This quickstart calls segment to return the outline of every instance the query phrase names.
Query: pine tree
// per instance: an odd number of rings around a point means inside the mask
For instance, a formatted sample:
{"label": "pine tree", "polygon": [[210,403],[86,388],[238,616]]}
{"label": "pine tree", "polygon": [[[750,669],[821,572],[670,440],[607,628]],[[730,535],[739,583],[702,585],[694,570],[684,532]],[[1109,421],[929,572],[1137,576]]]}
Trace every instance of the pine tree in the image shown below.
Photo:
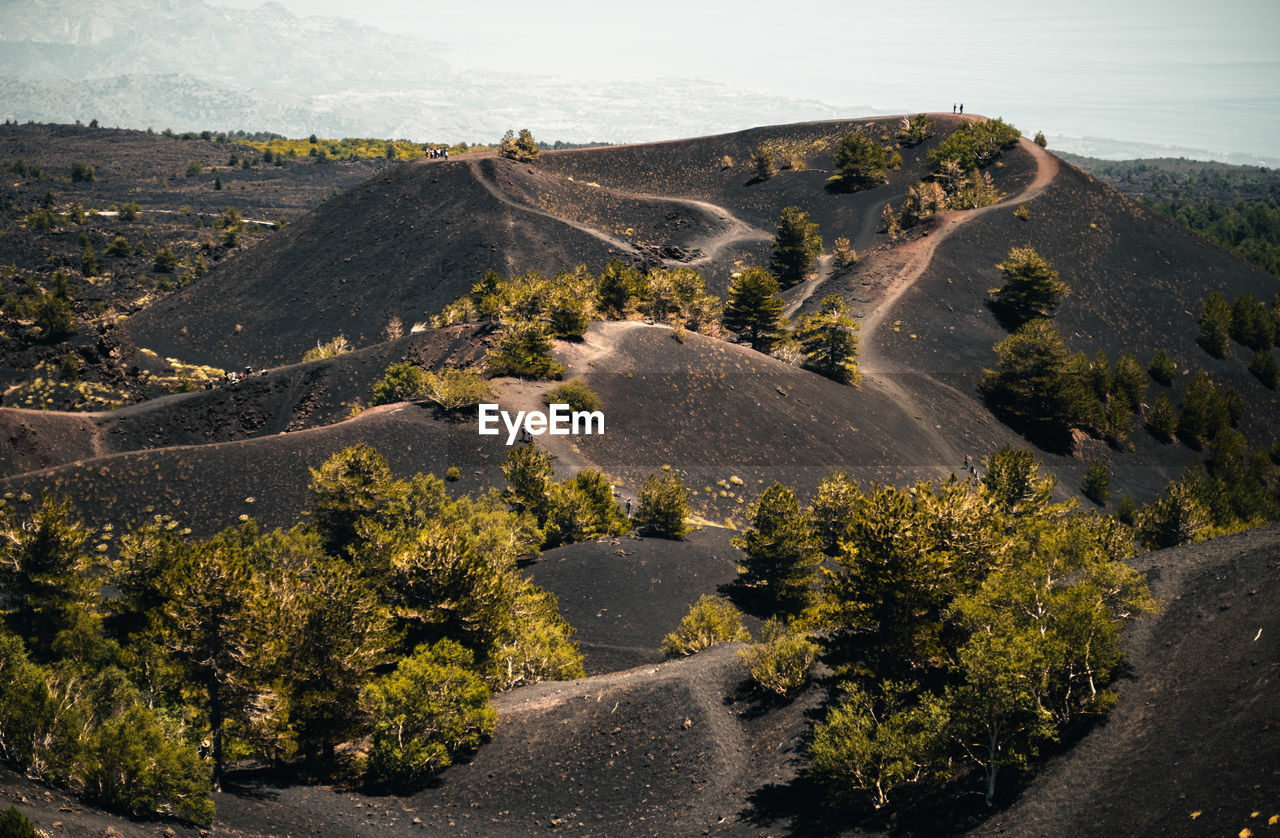
{"label": "pine tree", "polygon": [[73,331],[74,323],[73,311],[69,301],[52,292],[40,294],[31,306],[30,314],[44,337],[53,337]]}
{"label": "pine tree", "polygon": [[641,533],[662,538],[681,540],[690,529],[686,521],[689,514],[688,491],[680,477],[672,472],[666,470],[660,475],[651,473],[643,485],[638,499],[639,503],[635,518],[637,528]]}
{"label": "pine tree", "polygon": [[520,154],[519,159],[523,161],[531,161],[539,157],[540,149],[528,128],[520,130],[516,141],[516,145]]}
{"label": "pine tree", "polygon": [[596,288],[596,302],[598,310],[607,319],[623,319],[633,300],[637,297],[642,278],[638,272],[615,257],[607,263],[599,278]]}
{"label": "pine tree", "polygon": [[762,142],[756,148],[752,157],[751,169],[753,176],[753,181],[758,182],[766,181],[776,173],[776,156],[773,150]]}
{"label": "pine tree", "polygon": [[592,469],[585,469],[572,479],[556,485],[551,491],[551,506],[546,525],[545,550],[565,544],[582,542],[608,535],[616,535],[628,529],[630,524],[613,497],[610,483],[604,475]]}
{"label": "pine tree", "polygon": [[317,469],[311,469],[308,505],[312,526],[320,535],[327,551],[332,555],[345,555],[357,541],[357,525],[362,518],[371,517],[385,511],[400,496],[386,459],[371,447],[361,443],[334,454]]}
{"label": "pine tree", "polygon": [[427,385],[427,372],[419,365],[408,361],[389,365],[383,378],[374,384],[372,392],[372,405],[388,404],[418,398],[423,395]]}
{"label": "pine tree", "polygon": [[1260,349],[1255,352],[1250,360],[1249,369],[1268,389],[1275,390],[1280,382],[1280,366],[1269,349]]}
{"label": "pine tree", "polygon": [[1164,386],[1172,385],[1173,378],[1177,373],[1177,367],[1166,350],[1162,348],[1154,354],[1148,368],[1148,372],[1153,380]]}
{"label": "pine tree", "polygon": [[153,261],[153,270],[158,273],[172,274],[176,268],[178,263],[176,255],[167,247],[161,247],[157,251]]}
{"label": "pine tree", "polygon": [[1221,292],[1214,291],[1207,296],[1202,304],[1202,311],[1199,321],[1199,330],[1197,342],[1207,352],[1214,357],[1222,358],[1230,349],[1231,309]]}
{"label": "pine tree", "polygon": [[751,641],[750,634],[742,624],[742,614],[731,602],[722,597],[708,594],[703,596],[695,603],[676,629],[663,638],[662,651],[666,657],[689,656],[719,643]]}
{"label": "pine tree", "polygon": [[994,347],[997,357],[996,369],[983,372],[982,390],[994,408],[1008,418],[1033,430],[1060,437],[1072,419],[1072,399],[1068,390],[1065,372],[1068,359],[1066,348],[1059,333],[1047,319],[1036,319],[1027,323]]}
{"label": "pine tree", "polygon": [[809,214],[804,212],[796,205],[783,208],[774,241],[770,269],[779,280],[781,288],[786,289],[804,281],[812,271],[816,259],[822,253],[823,243],[816,223],[811,222]]}
{"label": "pine tree", "polygon": [[528,513],[534,517],[540,527],[545,526],[551,509],[551,494],[555,484],[550,456],[529,444],[511,449],[500,467],[509,487],[503,491],[503,499],[518,514]]}
{"label": "pine tree", "polygon": [[153,629],[160,644],[187,677],[188,684],[199,696],[209,722],[215,789],[220,780],[225,760],[226,728],[229,721],[243,721],[254,679],[246,664],[262,641],[251,605],[257,588],[244,546],[257,532],[251,523],[242,528],[226,531],[209,542],[182,552],[167,569],[158,587],[167,593]]}
{"label": "pine tree", "polygon": [[475,672],[473,655],[455,642],[443,640],[429,646],[423,645],[397,665],[395,671],[370,685],[362,697],[373,719],[372,750],[369,757],[369,772],[373,778],[394,784],[412,783],[448,767],[457,755],[474,749],[494,731],[497,716],[490,703],[490,692]]}
{"label": "pine tree", "polygon": [[560,288],[553,292],[546,314],[551,333],[555,338],[576,340],[580,339],[590,324],[585,301],[570,289]]}
{"label": "pine tree", "polygon": [[3,592],[3,616],[6,627],[25,641],[37,658],[49,658],[58,635],[75,627],[82,616],[92,609],[97,597],[89,579],[91,560],[84,547],[91,533],[74,514],[69,500],[45,495],[38,506],[25,520],[9,505],[0,508],[0,588]]}
{"label": "pine tree", "polygon": [[516,558],[507,551],[493,548],[493,534],[511,534],[511,529],[494,530],[472,515],[474,508],[468,499],[453,507],[450,519],[432,520],[419,529],[397,531],[392,544],[387,590],[397,617],[409,632],[410,641],[444,636],[458,639],[484,661],[509,630],[520,581],[514,571]]}
{"label": "pine tree", "polygon": [[492,376],[512,376],[524,378],[540,378],[559,379],[563,374],[565,367],[556,362],[552,354],[551,339],[543,322],[518,320],[506,325],[485,357],[486,370]]}
{"label": "pine tree", "polygon": [[35,827],[15,806],[11,806],[0,814],[0,835],[4,838],[41,838],[42,834]]}
{"label": "pine tree", "polygon": [[829,295],[822,300],[820,310],[817,315],[803,319],[797,331],[797,337],[805,354],[804,367],[831,379],[846,384],[855,385],[862,379],[856,363],[858,349],[857,324],[849,315],[843,299],[837,295]]}
{"label": "pine tree", "polygon": [[1239,397],[1233,389],[1219,390],[1206,371],[1198,371],[1192,378],[1181,399],[1178,423],[1178,433],[1186,440],[1197,446],[1210,441],[1221,431],[1235,425],[1238,420],[1238,407]]}
{"label": "pine tree", "polygon": [[1157,550],[1194,542],[1205,538],[1211,524],[1210,513],[1185,481],[1171,483],[1156,500],[1139,513],[1137,530],[1139,538],[1148,549]]}
{"label": "pine tree", "polygon": [[358,698],[375,671],[392,660],[390,650],[394,641],[390,611],[345,562],[319,558],[289,584],[292,595],[286,603],[282,621],[285,638],[280,666],[290,709],[290,720],[297,732],[299,747],[304,753],[332,758],[335,745],[366,733],[368,722]]}
{"label": "pine tree", "polygon": [[1015,328],[1036,317],[1051,317],[1056,310],[1062,298],[1069,294],[1069,287],[1060,279],[1057,271],[1031,247],[1014,247],[1009,252],[1005,260],[997,265],[1004,275],[1005,285],[993,294],[992,302],[998,313]]}
{"label": "pine tree", "polygon": [[746,338],[754,350],[767,352],[777,340],[782,326],[783,303],[779,295],[779,287],[776,279],[767,270],[753,266],[731,280],[728,299],[722,320],[724,328]]}
{"label": "pine tree", "polygon": [[1114,363],[1112,388],[1109,393],[1115,401],[1121,402],[1124,410],[1130,413],[1135,412],[1145,399],[1147,391],[1147,373],[1134,355],[1123,352]]}
{"label": "pine tree", "polygon": [[86,278],[96,276],[100,270],[100,263],[91,244],[86,244],[82,254],[81,271]]}
{"label": "pine tree", "polygon": [[837,470],[820,482],[815,496],[808,511],[809,516],[814,525],[823,552],[834,557],[840,550],[840,542],[848,537],[857,515],[857,506],[861,497],[861,488],[845,472]]}
{"label": "pine tree", "polygon": [[1040,477],[1039,464],[1031,450],[1013,448],[1006,445],[984,461],[983,484],[992,498],[1002,510],[1012,515],[1021,517],[1034,516],[1044,511],[1049,505],[1057,479],[1052,475]]}
{"label": "pine tree", "polygon": [[1171,442],[1178,428],[1178,416],[1177,411],[1170,400],[1164,393],[1159,393],[1153,401],[1146,417],[1145,424],[1152,435],[1161,442]]}
{"label": "pine tree", "polygon": [[834,161],[837,174],[829,181],[834,186],[851,192],[880,185],[887,182],[885,155],[883,148],[872,139],[859,130],[848,134],[842,139],[834,155]]}
{"label": "pine tree", "polygon": [[741,582],[749,588],[759,590],[764,608],[771,614],[783,613],[790,614],[799,613],[810,599],[816,567],[821,559],[818,540],[811,522],[801,508],[795,492],[775,482],[761,497],[751,511],[751,526],[742,537],[733,538],[733,544],[746,554],[740,563]]}
{"label": "pine tree", "polygon": [[1105,506],[1111,494],[1110,483],[1110,473],[1104,464],[1100,462],[1092,462],[1086,471],[1081,488],[1082,493],[1091,501],[1100,506]]}
{"label": "pine tree", "polygon": [[1273,342],[1274,334],[1274,326],[1270,311],[1251,294],[1246,293],[1237,297],[1232,306],[1230,333],[1232,338],[1256,352],[1269,350]]}
{"label": "pine tree", "polygon": [[513,130],[508,130],[504,135],[499,144],[499,152],[500,156],[523,162],[530,162],[538,157],[540,150],[530,131],[522,128],[517,136]]}

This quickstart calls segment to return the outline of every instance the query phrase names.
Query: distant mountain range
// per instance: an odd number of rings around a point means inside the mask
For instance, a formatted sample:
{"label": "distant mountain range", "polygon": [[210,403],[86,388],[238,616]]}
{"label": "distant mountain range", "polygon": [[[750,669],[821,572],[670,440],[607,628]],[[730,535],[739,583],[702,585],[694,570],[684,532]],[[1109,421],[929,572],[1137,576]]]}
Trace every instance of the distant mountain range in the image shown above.
{"label": "distant mountain range", "polygon": [[576,83],[535,75],[458,73],[437,56],[434,45],[338,18],[297,17],[275,2],[248,11],[214,6],[198,0],[17,0],[0,4],[0,118],[54,122],[98,119],[103,125],[180,130],[268,130],[290,135],[365,136],[433,140],[495,141],[508,127],[528,127],[544,139],[638,141],[697,135],[762,124],[834,117],[831,105],[747,91],[715,83],[684,79]]}

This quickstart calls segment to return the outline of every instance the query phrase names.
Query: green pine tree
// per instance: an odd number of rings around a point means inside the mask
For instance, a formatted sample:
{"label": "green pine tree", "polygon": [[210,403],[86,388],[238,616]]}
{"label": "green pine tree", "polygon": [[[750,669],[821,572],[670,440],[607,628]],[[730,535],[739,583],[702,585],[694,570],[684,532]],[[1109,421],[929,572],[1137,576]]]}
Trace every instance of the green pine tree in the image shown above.
{"label": "green pine tree", "polygon": [[837,174],[829,180],[832,185],[847,191],[857,191],[887,183],[885,153],[881,146],[861,131],[856,131],[848,134],[841,140],[833,157]]}
{"label": "green pine tree", "polygon": [[740,537],[734,538],[732,543],[744,552],[740,565],[740,582],[759,593],[762,606],[770,614],[795,614],[801,612],[812,596],[812,586],[821,557],[819,542],[811,522],[801,508],[795,492],[775,482],[761,497],[751,510],[751,527]]}
{"label": "green pine tree", "polygon": [[789,206],[782,210],[773,246],[770,268],[784,290],[804,281],[812,272],[816,259],[823,251],[823,242],[816,223],[811,222],[809,214],[800,210],[799,206]]}
{"label": "green pine tree", "polygon": [[857,323],[850,317],[843,298],[837,295],[828,295],[822,299],[819,314],[802,319],[796,334],[805,356],[804,367],[831,379],[846,384],[855,385],[862,379],[856,364],[858,348]]}
{"label": "green pine tree", "polygon": [[671,471],[665,471],[660,474],[650,474],[640,491],[635,519],[637,529],[642,533],[661,538],[681,540],[690,529],[686,521],[689,514],[688,491],[680,477]]}
{"label": "green pine tree", "polygon": [[410,784],[448,767],[455,757],[478,747],[494,730],[497,716],[490,703],[490,691],[475,672],[474,655],[458,644],[447,639],[430,646],[424,645],[399,663],[394,671],[370,685],[364,694],[363,700],[373,719],[372,749],[368,763],[369,774],[375,779],[393,784]]}
{"label": "green pine tree", "polygon": [[997,265],[1005,279],[1005,285],[993,294],[992,302],[1000,315],[1016,329],[1033,318],[1053,316],[1061,300],[1070,290],[1066,283],[1060,279],[1057,271],[1031,247],[1013,247],[1009,252],[1005,260]]}
{"label": "green pine tree", "polygon": [[400,496],[399,488],[395,482],[385,458],[370,446],[361,443],[336,452],[317,469],[311,469],[308,505],[312,528],[319,533],[327,551],[332,555],[345,555],[358,541],[357,527],[362,518],[372,517],[388,509]]}
{"label": "green pine tree", "polygon": [[762,268],[754,267],[745,270],[731,281],[728,299],[722,320],[723,327],[747,339],[753,349],[766,352],[778,340],[783,321],[783,303],[780,297],[778,283],[772,274]]}
{"label": "green pine tree", "polygon": [[1199,321],[1199,330],[1197,341],[1204,350],[1214,357],[1223,358],[1230,349],[1231,309],[1221,292],[1214,291],[1209,294],[1202,303],[1202,311]]}
{"label": "green pine tree", "polygon": [[0,590],[4,591],[2,611],[6,627],[25,641],[37,658],[48,659],[60,633],[73,630],[83,615],[93,610],[97,593],[90,580],[91,560],[85,546],[91,533],[74,513],[70,501],[46,495],[28,517],[20,516],[12,506],[6,504],[0,510]]}

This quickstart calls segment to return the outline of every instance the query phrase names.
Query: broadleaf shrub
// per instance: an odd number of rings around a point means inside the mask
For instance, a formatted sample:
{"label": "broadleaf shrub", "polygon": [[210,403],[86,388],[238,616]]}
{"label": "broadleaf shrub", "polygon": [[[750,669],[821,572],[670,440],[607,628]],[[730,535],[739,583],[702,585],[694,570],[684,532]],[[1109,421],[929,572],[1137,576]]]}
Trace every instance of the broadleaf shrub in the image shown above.
{"label": "broadleaf shrub", "polygon": [[743,626],[741,612],[725,598],[711,595],[703,595],[691,608],[676,630],[665,636],[662,643],[662,651],[666,657],[688,656],[720,643],[733,642],[748,642],[751,636]]}
{"label": "broadleaf shrub", "polygon": [[805,636],[792,631],[784,623],[772,618],[763,626],[761,642],[753,644],[741,652],[741,657],[752,681],[760,690],[785,698],[794,694],[804,687],[808,680],[810,671],[817,659],[818,646]]}

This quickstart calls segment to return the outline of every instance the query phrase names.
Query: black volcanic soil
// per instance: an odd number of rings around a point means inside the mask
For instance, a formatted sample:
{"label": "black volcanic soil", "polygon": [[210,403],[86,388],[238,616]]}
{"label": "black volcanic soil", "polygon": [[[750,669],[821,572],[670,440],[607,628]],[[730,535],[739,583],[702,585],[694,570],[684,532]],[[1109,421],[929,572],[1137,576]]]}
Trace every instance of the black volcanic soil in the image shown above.
{"label": "black volcanic soil", "polygon": [[1280,533],[1280,526],[1271,527],[1140,557],[1135,564],[1147,572],[1154,595],[1166,608],[1161,616],[1138,623],[1126,634],[1130,672],[1116,684],[1123,697],[1109,719],[1068,753],[1052,761],[1012,807],[992,818],[979,835],[1128,835],[1194,836],[1251,834],[1261,836],[1280,828],[1267,822],[1280,813],[1280,726],[1276,698],[1280,683]]}
{"label": "black volcanic soil", "polygon": [[[334,161],[322,165],[305,158],[245,169],[228,165],[232,154],[254,159],[258,153],[246,145],[200,140],[183,140],[145,132],[63,125],[0,125],[0,266],[13,267],[0,275],[0,297],[19,292],[29,274],[48,290],[56,271],[66,276],[78,334],[64,340],[48,341],[35,336],[33,329],[12,319],[13,311],[0,313],[0,390],[30,378],[37,363],[60,361],[70,350],[80,357],[83,379],[116,388],[116,398],[127,403],[163,393],[129,370],[128,358],[107,358],[119,342],[111,330],[117,318],[139,311],[198,275],[201,264],[210,269],[276,234],[271,224],[293,219],[392,164],[384,160]],[[247,220],[235,248],[224,247],[213,225],[218,214],[233,207]],[[87,214],[79,223],[64,217],[49,230],[36,230],[29,215],[48,200],[59,217],[78,204]],[[179,261],[172,275],[154,271],[154,259],[161,247],[170,249]],[[74,161],[94,167],[93,181],[71,182],[70,175]],[[100,265],[92,277],[83,275],[84,242],[93,248]],[[42,170],[39,176],[24,176],[9,169],[19,159]],[[129,255],[107,254],[108,247],[120,235],[130,242]],[[132,221],[117,215],[117,207],[132,202],[142,208]],[[185,172],[190,162],[201,163],[202,173],[189,178]],[[127,356],[133,347],[126,340],[120,349]]]}
{"label": "black volcanic soil", "polygon": [[[731,579],[735,553],[717,522],[738,523],[768,483],[778,479],[805,491],[838,466],[860,479],[895,483],[942,476],[1018,437],[994,419],[976,397],[976,377],[1003,333],[982,301],[1010,244],[1031,243],[1054,262],[1074,289],[1057,320],[1073,349],[1135,350],[1143,363],[1162,345],[1185,367],[1203,367],[1239,386],[1255,439],[1277,420],[1276,397],[1241,375],[1241,357],[1214,363],[1193,344],[1199,299],[1211,287],[1269,298],[1274,281],[1063,164],[1045,185],[1045,156],[1022,145],[993,174],[1011,199],[1040,184],[1027,222],[1012,217],[1013,204],[934,220],[889,249],[875,230],[880,208],[918,178],[927,145],[913,150],[889,186],[848,197],[825,193],[820,163],[748,186],[742,161],[765,138],[820,145],[850,125],[819,122],[667,144],[550,154],[533,167],[486,159],[410,165],[384,172],[129,323],[140,345],[229,367],[294,360],[317,341],[342,332],[358,344],[376,342],[391,313],[410,323],[462,292],[489,266],[504,272],[602,262],[610,253],[640,260],[661,241],[691,250],[721,248],[706,270],[714,280],[737,255],[757,252],[780,207],[797,203],[813,211],[829,241],[842,231],[866,254],[862,264],[813,293],[843,292],[863,321],[864,384],[847,388],[737,345],[638,322],[598,324],[581,343],[560,343],[556,353],[602,396],[608,421],[604,437],[540,438],[564,476],[586,465],[601,467],[632,497],[648,473],[667,466],[684,475],[705,528],[683,544],[626,538],[551,551],[529,567],[577,627],[592,679],[518,689],[499,698],[500,725],[493,742],[416,796],[382,797],[286,783],[245,769],[219,801],[218,835],[528,834],[546,829],[598,835],[831,834],[842,825],[813,824],[803,804],[785,801],[815,690],[785,708],[763,708],[742,691],[743,671],[731,646],[659,666],[655,648],[695,598]],[[1015,835],[1263,834],[1274,807],[1280,751],[1275,726],[1280,527],[1141,557],[1166,612],[1131,630],[1131,665],[1115,715],[1045,767],[1016,802],[981,827],[984,833]],[[501,483],[502,438],[476,436],[474,419],[450,420],[417,405],[390,405],[337,422],[388,362],[411,355],[428,362],[479,357],[481,335],[458,329],[368,349],[334,361],[285,367],[236,389],[177,396],[116,413],[80,417],[0,411],[0,433],[10,441],[0,493],[67,492],[94,525],[168,513],[203,536],[251,514],[269,526],[293,524],[303,506],[310,469],[344,446],[365,441],[385,453],[397,474],[461,468],[460,492]],[[1045,457],[1070,495],[1088,457],[1111,463],[1114,491],[1148,499],[1194,455],[1183,446],[1158,446],[1137,429],[1132,454],[1087,441],[1074,457]],[[103,830],[112,820],[0,774],[0,790],[26,796],[40,823]],[[504,407],[534,406],[549,383],[499,381]],[[156,834],[163,827],[120,822],[124,834]]]}
{"label": "black volcanic soil", "polygon": [[[1247,406],[1241,428],[1255,443],[1272,441],[1280,432],[1280,399],[1246,370],[1250,352],[1237,344],[1226,360],[1213,359],[1195,343],[1201,300],[1211,290],[1222,290],[1229,299],[1246,292],[1267,300],[1279,289],[1276,278],[1240,260],[1064,163],[1053,180],[1028,206],[1032,216],[1026,222],[1014,217],[1010,207],[966,218],[961,229],[938,244],[922,274],[882,316],[879,328],[863,336],[864,353],[873,347],[880,363],[890,370],[910,371],[900,377],[921,404],[932,405],[948,399],[965,406],[951,413],[964,426],[989,416],[977,393],[981,370],[994,364],[993,345],[1007,335],[985,303],[989,290],[1002,284],[997,264],[1013,245],[1030,244],[1051,261],[1072,288],[1054,319],[1071,351],[1106,352],[1113,360],[1120,352],[1132,352],[1144,366],[1158,348],[1165,348],[1184,373],[1205,368],[1217,382],[1237,388]],[[1090,440],[1072,458],[1044,454],[1065,485],[1078,486],[1088,460],[1099,459],[1113,469],[1113,496],[1127,494],[1144,503],[1180,474],[1195,454],[1184,446],[1160,444],[1139,426],[1132,431],[1133,452],[1121,452]],[[1149,381],[1149,400],[1164,391],[1176,405],[1183,383],[1166,388]],[[875,295],[854,297],[857,311],[874,308]],[[874,263],[853,273],[851,281],[876,273]]]}
{"label": "black volcanic soil", "polygon": [[446,365],[469,366],[482,356],[484,327],[465,325],[417,333],[324,360],[295,364],[252,375],[236,384],[168,396],[107,412],[85,413],[0,409],[0,437],[12,443],[0,460],[0,477],[7,477],[75,461],[138,450],[241,440],[324,426],[347,418],[354,404],[369,404],[373,386],[391,364],[409,360],[431,369]]}
{"label": "black volcanic soil", "polygon": [[468,763],[455,766],[442,775],[439,786],[408,797],[369,797],[317,788],[252,785],[246,795],[220,795],[221,822],[216,835],[284,834],[328,836],[439,835],[513,836],[560,832],[577,835],[650,836],[757,833],[757,828],[742,823],[751,789],[790,775],[805,708],[812,706],[812,693],[766,716],[739,693],[743,674],[736,644],[717,647],[690,658],[646,666],[576,682],[539,684],[498,697],[499,723],[494,738]]}
{"label": "black volcanic soil", "polygon": [[558,595],[561,615],[578,630],[575,639],[583,653],[588,674],[599,674],[662,661],[661,642],[703,594],[713,594],[737,577],[738,550],[729,544],[730,532],[717,528],[704,528],[689,535],[686,542],[674,543],[660,539],[627,536],[567,546],[545,552],[527,569],[534,582]]}
{"label": "black volcanic soil", "polygon": [[[873,245],[883,203],[896,202],[927,172],[927,152],[957,123],[951,116],[937,115],[938,130],[930,141],[903,151],[904,163],[885,186],[847,196],[824,189],[837,139],[857,126],[890,144],[898,120],[841,121],[773,127],[689,141],[544,153],[536,163],[524,164],[489,157],[413,163],[385,172],[298,221],[246,258],[229,261],[212,275],[129,320],[127,331],[138,344],[185,359],[240,365],[274,363],[294,358],[315,341],[341,332],[359,344],[374,338],[393,314],[408,322],[423,319],[468,290],[489,268],[507,275],[535,269],[547,274],[584,263],[596,271],[613,255],[635,262],[650,261],[672,246],[691,252],[666,254],[696,266],[722,294],[735,258],[764,262],[781,208],[797,204],[814,215],[829,243],[843,233],[860,249]],[[745,165],[757,143],[787,143],[806,159],[804,170],[785,170],[764,183],[753,184]],[[722,169],[725,155],[738,162]]]}
{"label": "black volcanic soil", "polygon": [[[870,382],[858,388],[842,385],[740,346],[688,332],[682,344],[673,339],[671,328],[630,322],[596,324],[583,344],[561,344],[560,358],[570,366],[569,375],[581,376],[602,399],[606,416],[605,434],[574,438],[580,456],[635,492],[649,474],[667,466],[680,472],[693,493],[693,506],[716,523],[731,517],[740,523],[749,505],[775,480],[806,492],[838,467],[857,479],[896,483],[947,475],[962,468],[965,454],[980,454],[990,449],[955,433],[951,418],[931,412],[932,421],[920,423],[904,412],[884,389]],[[547,438],[546,445],[556,448],[558,438]]]}
{"label": "black volcanic soil", "polygon": [[[7,167],[19,157],[43,170],[47,177],[27,180],[7,171],[0,180],[19,196],[31,195],[38,199],[51,189],[57,196],[79,200],[87,208],[134,201],[151,210],[174,210],[187,205],[197,212],[215,214],[232,205],[242,210],[246,218],[261,218],[274,221],[283,214],[291,218],[314,207],[328,193],[353,187],[378,171],[395,164],[383,159],[333,160],[321,165],[308,158],[287,159],[279,166],[260,163],[250,169],[228,166],[231,153],[256,159],[260,153],[246,144],[197,139],[190,140],[133,130],[66,125],[16,124],[0,126],[0,164]],[[72,162],[81,162],[95,167],[95,181],[69,184]],[[186,177],[186,169],[191,161],[199,161],[204,169],[198,176]],[[223,189],[214,189],[215,178],[222,181]]]}
{"label": "black volcanic soil", "polygon": [[432,408],[399,404],[370,409],[350,420],[321,428],[220,443],[168,447],[103,456],[82,464],[70,464],[0,480],[0,494],[37,496],[44,490],[71,497],[87,522],[96,527],[109,522],[118,528],[160,514],[169,514],[200,538],[235,524],[241,516],[251,516],[267,527],[290,527],[299,521],[306,499],[311,468],[317,468],[332,453],[361,442],[372,446],[387,458],[394,473],[401,478],[424,471],[443,477],[449,467],[458,466],[464,479],[449,485],[459,492],[475,492],[503,483],[500,465],[507,447],[493,437],[478,437],[472,424],[438,417]]}
{"label": "black volcanic soil", "polygon": [[[722,646],[681,661],[641,666],[568,683],[547,683],[514,690],[498,697],[499,723],[495,737],[469,762],[447,770],[437,785],[408,796],[371,796],[325,787],[291,785],[248,771],[233,773],[218,800],[219,820],[213,834],[232,836],[519,835],[558,831],[596,835],[884,834],[873,828],[814,822],[802,804],[778,798],[796,775],[798,748],[819,695],[813,689],[788,706],[764,708],[742,690],[743,673],[735,646]],[[994,812],[975,834],[1025,836],[1110,835],[1235,835],[1245,828],[1264,836],[1268,818],[1279,813],[1280,741],[1273,701],[1280,671],[1280,613],[1272,606],[1280,594],[1280,527],[1272,527],[1140,557],[1135,564],[1147,571],[1164,614],[1136,624],[1127,633],[1129,672],[1116,684],[1123,696],[1113,714],[1070,751],[1051,759],[1008,808]],[[612,586],[620,599],[601,598],[601,606],[632,614],[640,636],[656,637],[671,628],[667,615],[692,594],[667,584],[682,558],[701,565],[695,543],[655,542],[644,556],[665,584]],[[93,836],[113,823],[125,835],[155,835],[165,828],[114,819],[6,773],[0,776],[0,794],[27,798],[23,808],[43,827],[60,820]],[[591,574],[586,564],[619,560],[582,549],[555,557]],[[579,619],[584,640],[609,635],[603,619]],[[541,582],[568,582],[562,601],[574,603],[570,573],[543,573]],[[937,828],[888,834],[951,835],[956,829]]]}
{"label": "black volcanic soil", "polygon": [[[950,115],[929,114],[936,126],[932,138],[917,146],[901,150],[903,165],[899,171],[890,171],[887,185],[851,194],[829,192],[824,188],[833,168],[832,155],[841,137],[858,128],[873,138],[891,145],[899,125],[899,118],[840,120],[762,127],[734,133],[684,140],[581,150],[546,155],[541,164],[546,170],[581,181],[598,182],[601,186],[643,194],[698,199],[717,204],[751,224],[773,233],[782,207],[799,204],[819,225],[829,248],[837,235],[848,235],[855,249],[864,249],[872,242],[885,202],[897,205],[908,189],[928,172],[927,153],[959,124],[959,119]],[[802,169],[785,169],[763,183],[753,182],[749,167],[752,155],[759,144],[793,149],[805,161]],[[726,169],[722,161],[727,155],[734,164]]]}
{"label": "black volcanic soil", "polygon": [[185,359],[257,366],[293,361],[317,342],[341,333],[357,346],[378,340],[390,317],[398,316],[407,324],[426,320],[466,291],[490,268],[504,274],[535,269],[546,273],[583,263],[602,266],[612,254],[610,246],[586,232],[502,202],[479,179],[472,161],[460,160],[409,163],[381,174],[288,227],[245,258],[230,262],[201,281],[130,319],[126,330],[143,346]]}

